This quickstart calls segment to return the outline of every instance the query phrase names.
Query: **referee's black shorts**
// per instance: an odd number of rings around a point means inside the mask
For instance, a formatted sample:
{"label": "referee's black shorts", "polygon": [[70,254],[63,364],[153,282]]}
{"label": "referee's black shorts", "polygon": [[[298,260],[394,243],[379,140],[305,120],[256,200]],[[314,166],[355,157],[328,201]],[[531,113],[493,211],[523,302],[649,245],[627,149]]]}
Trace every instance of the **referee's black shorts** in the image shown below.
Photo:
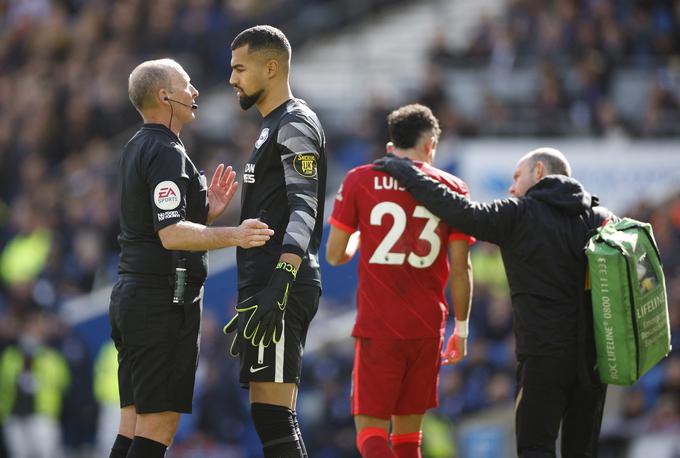
{"label": "referee's black shorts", "polygon": [[199,341],[203,294],[202,284],[187,284],[184,305],[177,305],[172,303],[172,289],[168,277],[160,277],[133,275],[122,275],[114,286],[111,295],[109,314],[112,331],[111,336],[118,351],[118,377],[121,408],[134,404],[137,414],[171,411],[182,413],[191,413],[195,374],[198,361]]}
{"label": "referee's black shorts", "polygon": [[[299,384],[301,372],[301,360],[309,326],[318,309],[319,299],[321,290],[318,286],[312,285],[295,284],[288,296],[288,300],[284,317],[284,329],[280,341],[276,344],[272,343],[267,348],[254,346],[248,341],[241,339],[240,356],[240,382],[242,387],[247,388],[250,382],[270,382]],[[239,303],[263,289],[259,286],[242,288],[239,292]]]}

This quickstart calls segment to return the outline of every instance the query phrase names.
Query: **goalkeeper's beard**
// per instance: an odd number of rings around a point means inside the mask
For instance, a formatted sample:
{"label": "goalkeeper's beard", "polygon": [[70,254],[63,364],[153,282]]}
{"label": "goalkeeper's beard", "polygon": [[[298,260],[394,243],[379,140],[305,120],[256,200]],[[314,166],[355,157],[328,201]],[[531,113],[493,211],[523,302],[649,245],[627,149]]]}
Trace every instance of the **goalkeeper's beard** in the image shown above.
{"label": "goalkeeper's beard", "polygon": [[238,99],[240,107],[245,111],[252,107],[261,97],[265,89],[262,89],[249,96],[242,91],[243,96],[239,94]]}

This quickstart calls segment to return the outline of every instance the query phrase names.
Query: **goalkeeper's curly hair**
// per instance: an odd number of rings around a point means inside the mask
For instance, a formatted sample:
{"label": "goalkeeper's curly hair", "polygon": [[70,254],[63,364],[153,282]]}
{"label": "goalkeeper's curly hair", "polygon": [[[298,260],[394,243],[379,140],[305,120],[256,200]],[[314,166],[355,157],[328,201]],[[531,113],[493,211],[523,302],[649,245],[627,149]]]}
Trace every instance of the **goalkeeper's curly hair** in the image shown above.
{"label": "goalkeeper's curly hair", "polygon": [[433,114],[430,108],[420,104],[410,104],[401,107],[391,112],[387,118],[390,140],[397,148],[406,149],[414,147],[423,134],[433,136],[438,140],[441,132],[437,118]]}

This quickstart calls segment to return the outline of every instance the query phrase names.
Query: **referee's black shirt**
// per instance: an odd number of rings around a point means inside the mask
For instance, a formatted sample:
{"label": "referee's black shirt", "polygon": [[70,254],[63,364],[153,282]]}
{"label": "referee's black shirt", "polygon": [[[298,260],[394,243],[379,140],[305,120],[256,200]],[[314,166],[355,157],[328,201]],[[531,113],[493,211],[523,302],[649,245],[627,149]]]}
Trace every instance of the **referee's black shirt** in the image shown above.
{"label": "referee's black shirt", "polygon": [[264,246],[248,249],[237,248],[238,276],[238,288],[266,285],[282,253],[293,253],[303,258],[297,275],[296,284],[311,284],[321,286],[318,253],[322,235],[326,177],[325,135],[316,115],[303,101],[293,98],[276,108],[263,119],[261,130],[243,174],[241,221],[250,218],[261,218],[276,233]]}
{"label": "referee's black shirt", "polygon": [[207,274],[207,251],[190,251],[174,252],[164,248],[157,233],[160,229],[184,220],[206,225],[208,210],[207,189],[205,176],[199,172],[188,156],[181,141],[171,130],[161,124],[144,124],[125,146],[120,163],[120,220],[121,232],[118,238],[121,249],[119,273],[130,274],[173,275],[175,266],[174,259],[177,253],[186,258],[188,278],[193,282],[203,282]]}

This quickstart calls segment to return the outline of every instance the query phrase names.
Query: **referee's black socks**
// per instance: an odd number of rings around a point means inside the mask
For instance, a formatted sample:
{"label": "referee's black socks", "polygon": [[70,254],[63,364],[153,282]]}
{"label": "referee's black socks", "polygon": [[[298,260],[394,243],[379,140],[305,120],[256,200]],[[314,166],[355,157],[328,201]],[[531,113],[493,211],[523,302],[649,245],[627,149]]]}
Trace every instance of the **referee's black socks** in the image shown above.
{"label": "referee's black socks", "polygon": [[165,454],[167,447],[163,444],[141,436],[135,436],[130,447],[127,458],[163,458]]}
{"label": "referee's black socks", "polygon": [[302,458],[307,455],[303,452],[304,448],[295,416],[293,411],[287,407],[261,403],[253,403],[251,406],[251,414],[255,428],[260,438],[265,458]]}

